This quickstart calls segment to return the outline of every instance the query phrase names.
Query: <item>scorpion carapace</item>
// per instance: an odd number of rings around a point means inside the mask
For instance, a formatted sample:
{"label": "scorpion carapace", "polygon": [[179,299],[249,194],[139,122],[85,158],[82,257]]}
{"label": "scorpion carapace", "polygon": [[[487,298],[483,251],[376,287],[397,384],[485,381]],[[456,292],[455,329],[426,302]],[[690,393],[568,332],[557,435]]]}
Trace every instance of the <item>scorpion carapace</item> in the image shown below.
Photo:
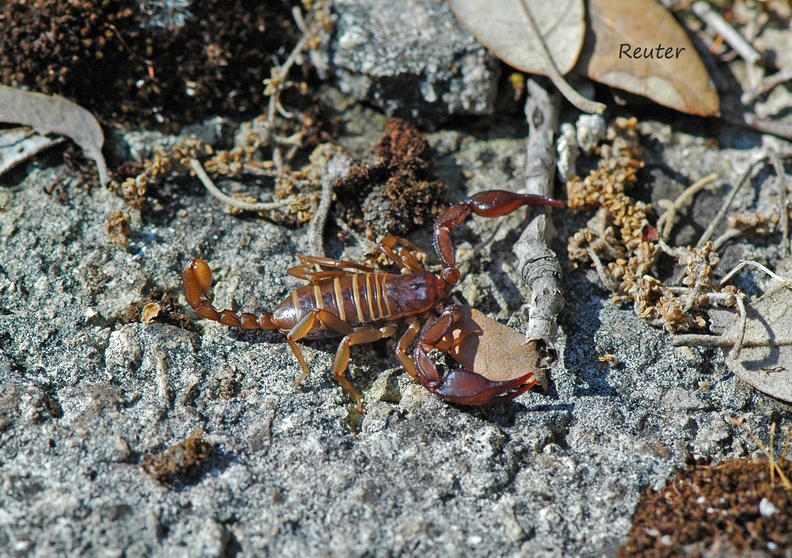
{"label": "scorpion carapace", "polygon": [[[433,349],[448,350],[454,346],[446,338],[460,314],[447,301],[451,289],[460,278],[450,231],[460,225],[471,212],[484,217],[504,216],[525,205],[545,205],[562,208],[564,203],[546,197],[495,190],[482,192],[445,210],[434,223],[434,246],[443,268],[437,275],[427,273],[411,250],[419,250],[407,240],[391,236],[382,239],[377,249],[401,268],[401,274],[385,273],[365,265],[323,257],[298,255],[301,264],[287,271],[291,275],[309,283],[295,290],[270,313],[254,314],[215,309],[210,292],[213,277],[209,266],[202,260],[192,260],[183,274],[186,298],[198,316],[233,327],[283,331],[303,373],[295,382],[298,386],[310,373],[297,340],[342,336],[332,368],[333,375],[351,395],[362,411],[362,397],[344,375],[349,363],[349,347],[393,336],[403,322],[407,327],[396,345],[396,356],[407,372],[431,392],[450,402],[476,406],[510,400],[537,384],[532,371],[510,381],[491,381],[476,373],[456,368],[443,377],[427,354]],[[407,353],[414,342],[412,357]],[[465,341],[463,335],[454,344]]]}

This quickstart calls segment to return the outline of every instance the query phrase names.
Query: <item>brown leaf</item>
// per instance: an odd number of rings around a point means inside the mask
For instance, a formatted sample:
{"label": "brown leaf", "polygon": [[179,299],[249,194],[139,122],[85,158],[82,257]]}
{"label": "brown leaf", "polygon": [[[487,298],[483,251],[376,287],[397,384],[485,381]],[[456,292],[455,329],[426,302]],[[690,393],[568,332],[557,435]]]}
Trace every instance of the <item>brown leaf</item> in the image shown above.
{"label": "brown leaf", "polygon": [[605,106],[588,100],[578,94],[561,76],[569,72],[574,66],[580,53],[585,33],[583,0],[500,0],[496,2],[489,0],[447,0],[452,11],[460,22],[488,49],[506,63],[525,72],[548,76],[567,99],[578,108],[586,112],[604,112]]}
{"label": "brown leaf", "polygon": [[535,350],[533,344],[526,344],[523,334],[487,316],[474,308],[460,305],[461,318],[455,325],[452,335],[455,340],[464,332],[483,331],[481,335],[471,334],[458,346],[448,353],[464,368],[493,381],[506,381],[523,376],[529,372],[533,372],[539,385],[546,391],[548,386],[547,374],[541,364],[542,358]]}
{"label": "brown leaf", "polygon": [[[792,403],[792,347],[790,335],[792,331],[792,314],[789,310],[792,306],[792,289],[785,287],[781,287],[767,293],[746,307],[747,320],[742,348],[737,356],[732,350],[726,360],[726,364],[734,374],[757,389],[775,398]],[[736,318],[723,334],[723,338],[738,339],[741,328],[740,319]]]}
{"label": "brown leaf", "polygon": [[109,180],[106,164],[101,151],[104,140],[103,132],[98,122],[90,112],[77,104],[57,95],[50,96],[0,85],[0,122],[20,124],[30,126],[40,134],[45,135],[54,133],[69,137],[82,149],[85,155],[96,162],[101,183],[106,184]]}
{"label": "brown leaf", "polygon": [[719,116],[719,98],[704,65],[684,30],[664,7],[655,0],[589,0],[587,18],[588,30],[583,50],[575,70],[596,81],[647,97],[660,104],[686,113],[707,116]]}

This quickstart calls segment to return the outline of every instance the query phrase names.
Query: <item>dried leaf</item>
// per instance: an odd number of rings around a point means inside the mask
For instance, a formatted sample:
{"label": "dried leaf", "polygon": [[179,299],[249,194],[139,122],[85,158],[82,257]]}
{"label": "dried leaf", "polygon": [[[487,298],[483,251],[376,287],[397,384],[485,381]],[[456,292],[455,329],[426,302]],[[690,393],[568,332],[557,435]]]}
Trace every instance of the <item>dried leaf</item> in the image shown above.
{"label": "dried leaf", "polygon": [[[792,306],[792,289],[785,287],[781,287],[769,292],[746,307],[747,320],[742,348],[736,356],[732,350],[726,360],[726,364],[734,374],[757,389],[773,397],[792,403],[792,314],[789,310]],[[740,338],[741,322],[740,318],[736,318],[722,336],[728,339],[736,339]]]}
{"label": "dried leaf", "polygon": [[20,127],[0,131],[0,176],[15,166],[34,156],[38,153],[61,142],[63,139],[53,139],[37,134],[30,127]]}
{"label": "dried leaf", "polygon": [[103,132],[97,120],[88,110],[60,96],[50,96],[0,85],[0,122],[20,124],[30,126],[42,135],[54,133],[69,137],[82,149],[85,155],[96,162],[101,183],[106,184],[109,180],[106,164],[101,151],[104,140]]}
{"label": "dried leaf", "polygon": [[579,95],[560,77],[574,67],[582,47],[585,33],[583,0],[502,0],[495,2],[488,0],[447,0],[451,9],[459,21],[487,48],[507,64],[525,72],[548,76],[569,101],[585,112],[604,112],[604,105],[592,102]]}
{"label": "dried leaf", "polygon": [[162,306],[157,303],[147,303],[143,308],[141,312],[141,322],[144,324],[150,324],[158,317],[162,310]]}
{"label": "dried leaf", "polygon": [[707,116],[719,116],[719,98],[705,67],[684,30],[670,13],[657,0],[589,0],[587,18],[588,30],[584,47],[575,70],[594,80],[633,93],[647,97],[660,104],[686,113]]}
{"label": "dried leaf", "polygon": [[448,353],[464,368],[493,381],[507,381],[533,372],[539,385],[547,390],[548,384],[547,375],[541,364],[542,358],[534,349],[534,344],[525,344],[525,335],[487,316],[476,309],[465,306],[459,306],[462,316],[451,333],[455,340],[464,332],[483,331],[481,335],[471,334],[458,346]]}

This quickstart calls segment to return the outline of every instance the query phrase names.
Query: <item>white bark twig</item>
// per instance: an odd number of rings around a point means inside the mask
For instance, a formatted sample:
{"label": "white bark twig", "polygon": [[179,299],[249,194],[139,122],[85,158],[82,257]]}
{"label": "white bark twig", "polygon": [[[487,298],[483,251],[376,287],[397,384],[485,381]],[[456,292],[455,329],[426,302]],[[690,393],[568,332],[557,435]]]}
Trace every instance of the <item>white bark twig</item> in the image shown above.
{"label": "white bark twig", "polygon": [[777,178],[779,190],[779,207],[780,226],[782,235],[781,246],[781,253],[782,257],[786,257],[789,253],[790,244],[789,237],[789,226],[787,202],[787,176],[785,172],[783,164],[778,154],[771,150],[768,155],[775,171]]}
{"label": "white bark twig", "polygon": [[[565,303],[560,289],[561,268],[556,255],[548,246],[548,239],[552,226],[547,213],[534,216],[513,248],[519,262],[518,266],[519,274],[532,293],[529,305],[529,322],[526,333],[526,342],[542,343],[551,361],[556,359],[555,342],[557,334],[557,316]],[[559,97],[537,78],[529,78],[527,82],[528,98],[525,111],[529,126],[526,167],[526,193],[547,196],[551,196],[555,168],[553,136],[558,124]]]}
{"label": "white bark twig", "polygon": [[763,69],[759,66],[762,56],[741,34],[724,19],[722,15],[707,2],[700,0],[693,3],[692,8],[693,12],[715,32],[722,37],[726,43],[740,55],[751,70],[749,73],[751,81],[751,88],[756,87],[763,77]]}

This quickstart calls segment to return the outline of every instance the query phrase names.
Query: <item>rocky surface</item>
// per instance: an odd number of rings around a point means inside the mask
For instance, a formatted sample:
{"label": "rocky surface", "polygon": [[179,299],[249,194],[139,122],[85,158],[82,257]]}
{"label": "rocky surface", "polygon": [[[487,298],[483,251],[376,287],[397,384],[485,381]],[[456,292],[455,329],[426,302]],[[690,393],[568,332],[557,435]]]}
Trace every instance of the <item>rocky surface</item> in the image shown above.
{"label": "rocky surface", "polygon": [[479,115],[493,113],[500,69],[500,63],[459,24],[443,0],[411,0],[396,3],[385,0],[336,0],[335,5],[337,16],[335,38],[330,57],[340,90],[358,99],[378,107],[390,115],[420,119],[427,123],[453,115],[465,114]]}
{"label": "rocky surface", "polygon": [[[314,373],[298,391],[292,384],[300,368],[280,335],[273,333],[242,333],[196,319],[186,320],[187,328],[159,323],[125,323],[129,307],[157,288],[182,298],[179,271],[191,256],[205,257],[216,271],[217,306],[271,308],[298,283],[284,274],[306,244],[305,233],[256,218],[231,216],[190,179],[175,179],[154,194],[156,203],[142,213],[134,212],[129,247],[110,246],[105,228],[108,214],[124,206],[113,193],[72,183],[64,165],[43,162],[12,186],[2,186],[6,209],[0,216],[0,461],[0,545],[6,555],[241,555],[610,556],[624,541],[638,497],[647,486],[659,485],[691,453],[717,459],[744,455],[756,449],[722,419],[727,415],[748,415],[754,428],[789,415],[784,407],[754,391],[725,370],[719,350],[671,348],[667,335],[643,325],[630,309],[615,308],[580,272],[567,267],[565,286],[567,306],[561,318],[560,358],[548,393],[527,393],[508,405],[472,410],[445,404],[408,379],[392,356],[394,341],[353,348],[352,378],[367,398],[368,411],[361,422],[346,394],[328,373],[335,345],[332,341],[306,343],[304,351]],[[430,137],[438,156],[438,172],[462,195],[461,175],[468,175],[467,188],[519,185],[524,158],[521,127],[499,128],[493,136],[444,131]],[[511,266],[510,246],[518,235],[520,216],[506,218],[493,242],[467,270],[459,292],[478,307],[518,327],[524,323],[523,292]],[[195,479],[164,487],[142,470],[143,456],[173,446],[201,428],[213,451]],[[497,224],[479,218],[457,236],[461,254]],[[67,203],[61,203],[41,191],[58,178],[66,180]],[[556,211],[556,221],[562,240],[581,218]],[[674,142],[696,139],[674,132]]]}

